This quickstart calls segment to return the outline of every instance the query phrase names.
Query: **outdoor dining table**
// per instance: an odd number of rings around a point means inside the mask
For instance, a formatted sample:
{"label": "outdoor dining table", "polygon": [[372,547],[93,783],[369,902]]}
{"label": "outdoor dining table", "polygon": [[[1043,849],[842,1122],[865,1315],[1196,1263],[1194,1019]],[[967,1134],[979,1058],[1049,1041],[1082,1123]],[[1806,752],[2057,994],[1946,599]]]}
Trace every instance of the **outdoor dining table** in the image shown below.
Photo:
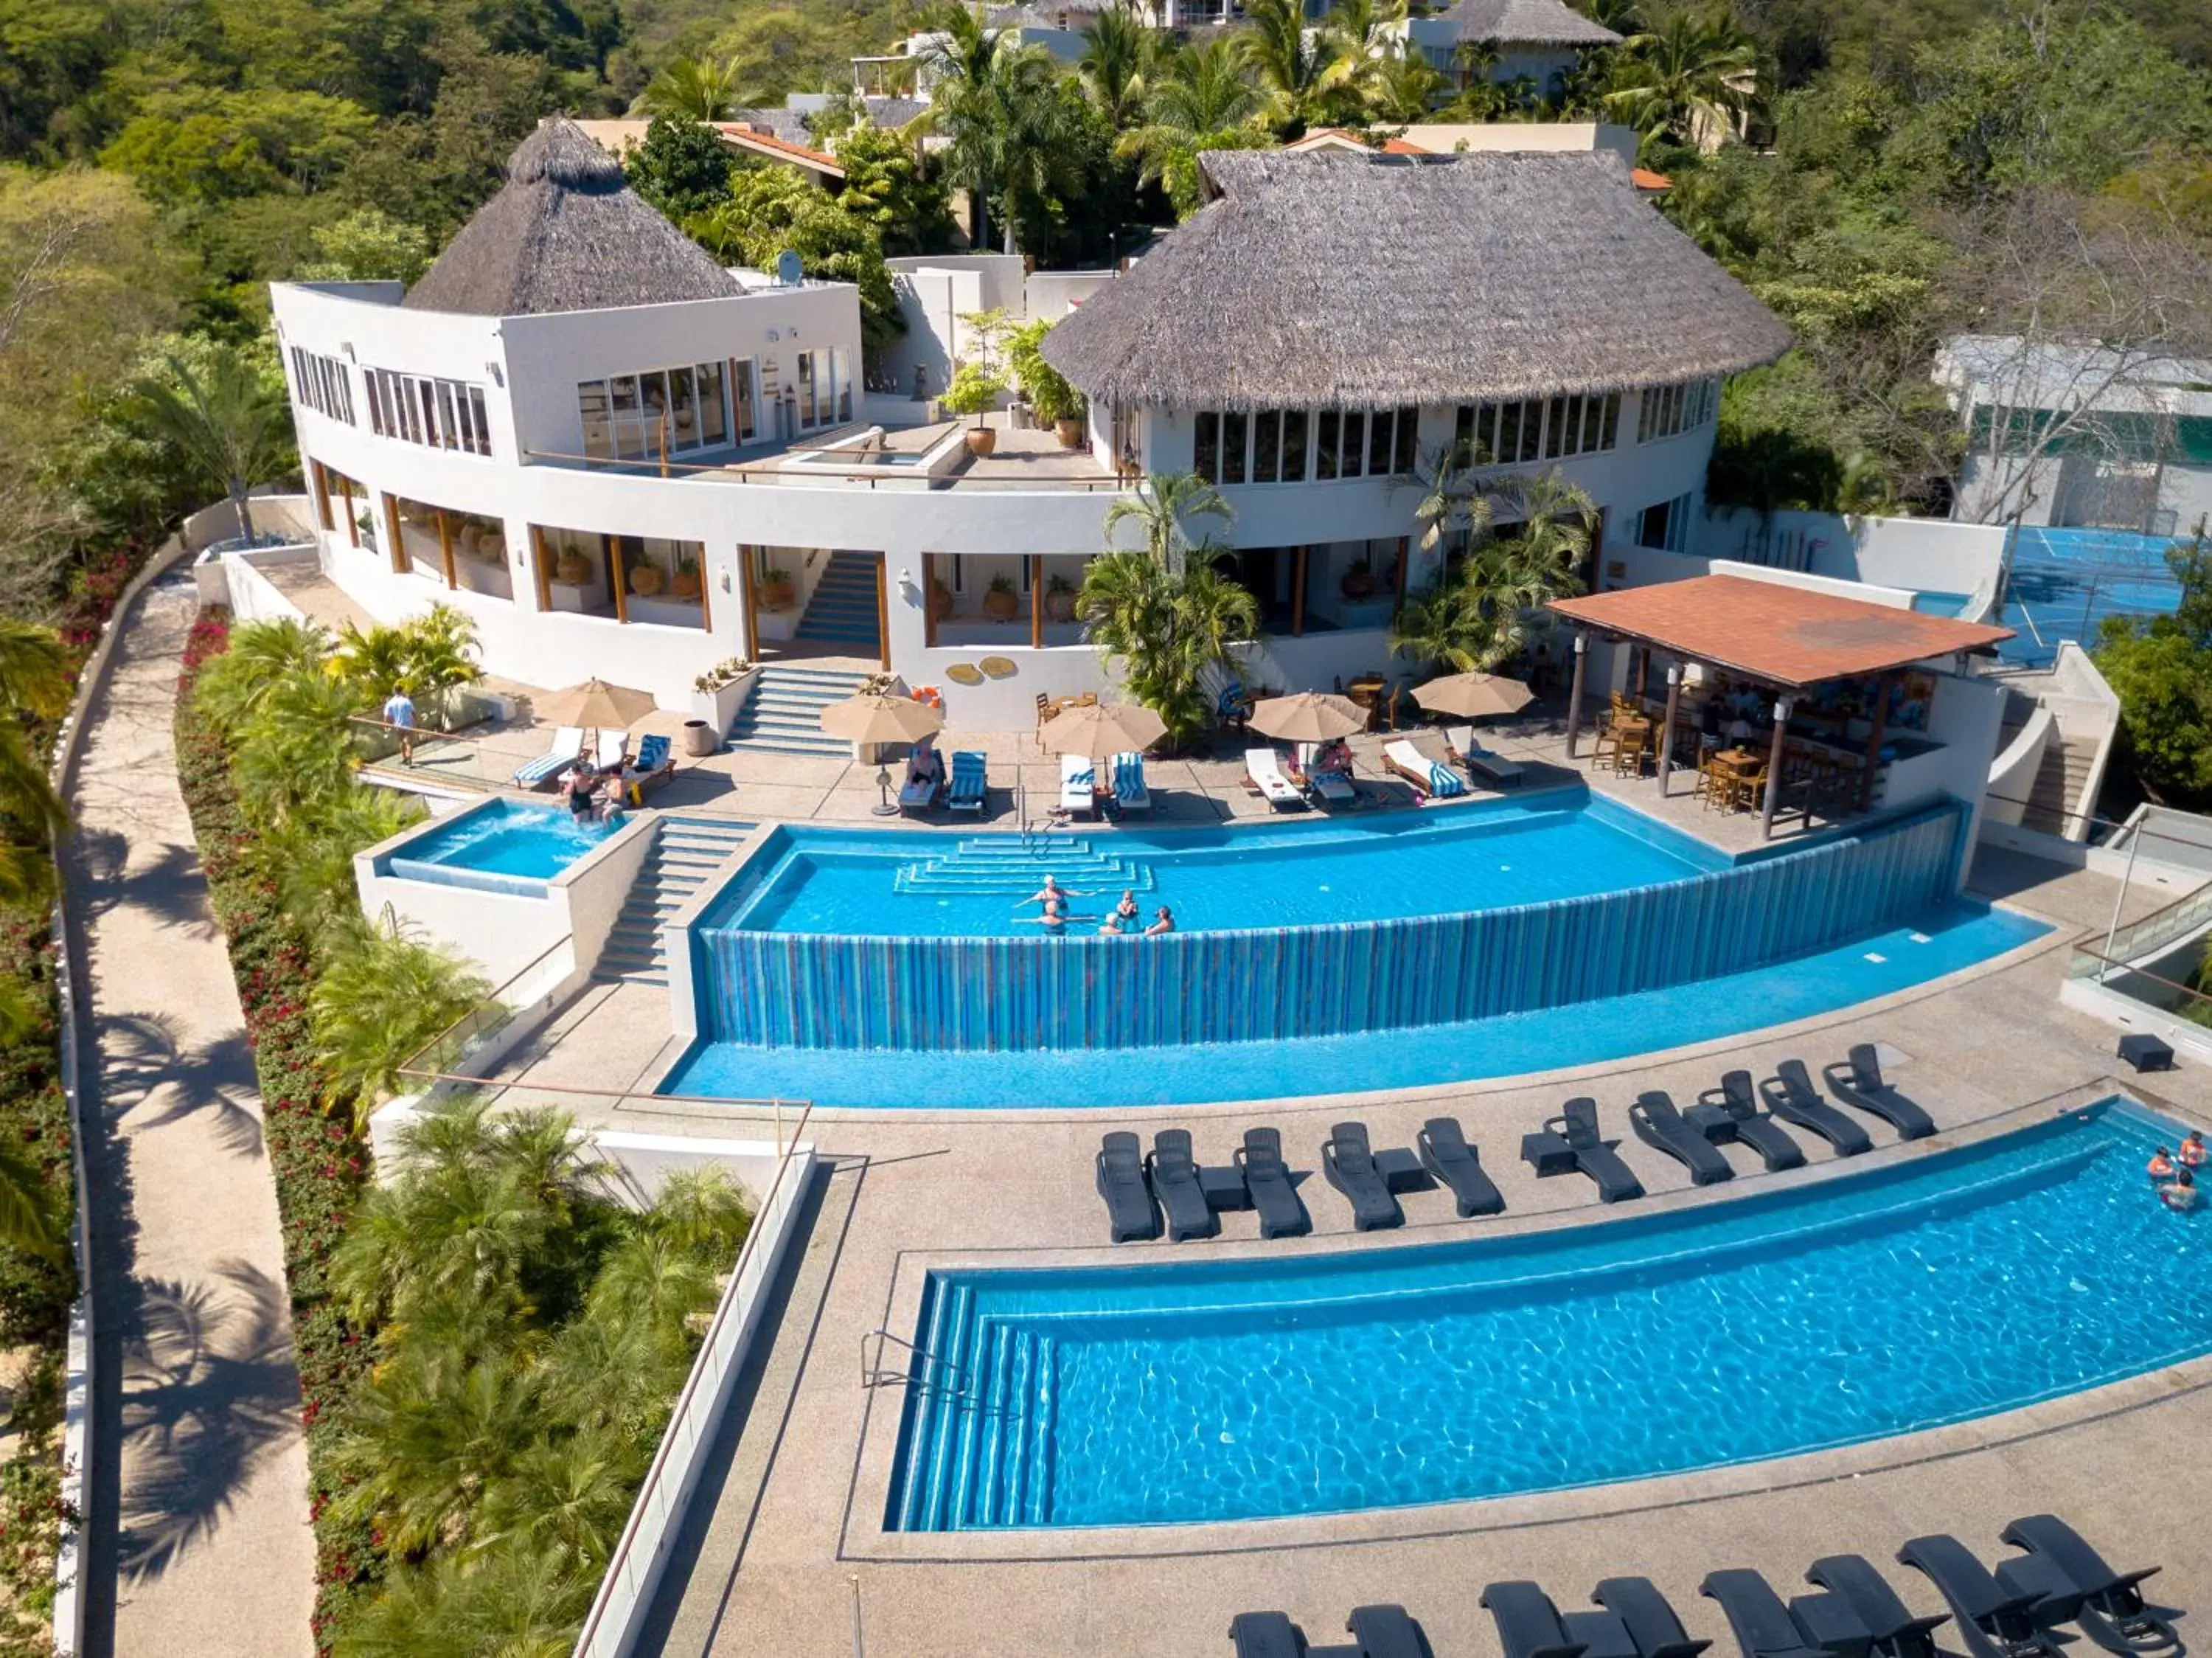
{"label": "outdoor dining table", "polygon": [[1346,682],[1344,695],[1367,713],[1369,729],[1375,729],[1381,698],[1388,681],[1381,675],[1363,675]]}

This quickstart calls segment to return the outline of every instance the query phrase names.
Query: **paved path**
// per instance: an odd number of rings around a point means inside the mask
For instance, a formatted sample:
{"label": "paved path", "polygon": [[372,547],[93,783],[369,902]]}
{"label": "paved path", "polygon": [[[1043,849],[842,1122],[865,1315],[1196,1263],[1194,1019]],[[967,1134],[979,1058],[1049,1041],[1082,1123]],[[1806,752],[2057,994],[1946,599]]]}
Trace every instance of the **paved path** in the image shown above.
{"label": "paved path", "polygon": [[279,1222],[262,1134],[262,1113],[239,1003],[176,779],[172,734],[174,680],[195,603],[189,576],[152,586],[126,626],[108,690],[92,704],[72,806],[78,826],[69,875],[69,903],[88,986],[87,1084],[100,1126],[90,1146],[95,1276],[102,1329],[94,1433],[108,1452],[94,1459],[87,1584],[90,1654],[308,1655],[314,1550]]}

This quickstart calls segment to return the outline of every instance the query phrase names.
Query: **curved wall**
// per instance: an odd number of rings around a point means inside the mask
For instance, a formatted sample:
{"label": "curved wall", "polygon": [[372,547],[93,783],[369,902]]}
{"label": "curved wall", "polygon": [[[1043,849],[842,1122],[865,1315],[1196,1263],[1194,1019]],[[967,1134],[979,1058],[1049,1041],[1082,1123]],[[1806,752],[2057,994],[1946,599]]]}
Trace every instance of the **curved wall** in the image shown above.
{"label": "curved wall", "polygon": [[1462,1021],[1595,1000],[1752,969],[1893,927],[1949,897],[1955,887],[1968,811],[1954,801],[1815,847],[1662,885],[1493,911],[1281,930],[1179,934],[1155,939],[878,937],[766,933],[694,926],[689,938],[702,1039],[795,1047],[994,1051],[1105,1049],[1285,1039]]}

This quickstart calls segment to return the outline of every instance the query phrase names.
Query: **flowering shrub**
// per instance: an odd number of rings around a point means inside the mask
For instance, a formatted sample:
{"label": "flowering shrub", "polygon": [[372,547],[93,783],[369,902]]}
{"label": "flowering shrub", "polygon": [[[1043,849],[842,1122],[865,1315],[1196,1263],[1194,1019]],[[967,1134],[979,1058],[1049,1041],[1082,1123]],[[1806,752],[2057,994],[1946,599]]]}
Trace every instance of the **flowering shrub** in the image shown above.
{"label": "flowering shrub", "polygon": [[349,1605],[382,1574],[382,1552],[365,1526],[342,1523],[330,1508],[333,1490],[326,1452],[329,1420],[368,1370],[369,1344],[329,1301],[326,1267],[368,1176],[368,1156],[343,1118],[327,1110],[307,1013],[313,962],[307,942],[280,905],[274,887],[252,868],[252,832],[240,808],[225,745],[193,714],[191,693],[199,669],[228,646],[228,614],[209,610],[196,621],[186,641],[174,722],[179,776],[204,865],[213,907],[227,938],[264,1102],[266,1138],[281,1218],[310,1465],[311,1512],[317,1533],[319,1596],[313,1626],[319,1647],[326,1649]]}

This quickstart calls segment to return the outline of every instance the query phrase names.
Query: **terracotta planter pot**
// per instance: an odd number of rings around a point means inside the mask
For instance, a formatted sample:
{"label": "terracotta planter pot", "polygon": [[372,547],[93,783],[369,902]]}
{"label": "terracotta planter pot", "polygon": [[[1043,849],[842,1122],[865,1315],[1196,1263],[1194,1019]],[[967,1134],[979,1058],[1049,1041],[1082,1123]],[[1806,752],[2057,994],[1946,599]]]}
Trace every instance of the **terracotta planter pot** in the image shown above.
{"label": "terracotta planter pot", "polygon": [[1077,594],[1072,590],[1048,590],[1044,596],[1044,609],[1047,619],[1056,624],[1066,624],[1074,620]]}
{"label": "terracotta planter pot", "polygon": [[1080,418],[1068,418],[1057,420],[1054,424],[1055,435],[1062,447],[1070,449],[1079,449],[1084,446],[1085,424]]}
{"label": "terracotta planter pot", "polygon": [[1343,597],[1351,600],[1366,600],[1375,590],[1375,581],[1371,575],[1347,573],[1340,578],[1340,588]]}
{"label": "terracotta planter pot", "polygon": [[1018,594],[1010,590],[990,590],[985,594],[982,601],[982,610],[986,617],[994,621],[1004,622],[1013,620],[1019,609]]}
{"label": "terracotta planter pot", "polygon": [[761,608],[770,611],[782,611],[789,608],[795,600],[795,586],[788,576],[763,579],[758,587],[758,600]]}
{"label": "terracotta planter pot", "polygon": [[678,568],[670,579],[669,590],[672,597],[688,600],[698,598],[702,584],[700,571],[695,567],[688,570]]}
{"label": "terracotta planter pot", "polygon": [[929,615],[933,621],[942,622],[952,613],[955,598],[949,589],[933,588],[929,599]]}
{"label": "terracotta planter pot", "polygon": [[666,579],[664,572],[659,566],[648,564],[637,565],[628,572],[629,587],[634,594],[643,597],[653,596],[662,592]]}
{"label": "terracotta planter pot", "polygon": [[970,428],[965,434],[965,444],[970,454],[978,457],[988,457],[994,453],[996,446],[996,430],[989,427]]}
{"label": "terracotta planter pot", "polygon": [[555,564],[554,578],[559,584],[580,588],[589,584],[592,576],[592,564],[587,557],[578,552],[567,552],[560,555]]}

